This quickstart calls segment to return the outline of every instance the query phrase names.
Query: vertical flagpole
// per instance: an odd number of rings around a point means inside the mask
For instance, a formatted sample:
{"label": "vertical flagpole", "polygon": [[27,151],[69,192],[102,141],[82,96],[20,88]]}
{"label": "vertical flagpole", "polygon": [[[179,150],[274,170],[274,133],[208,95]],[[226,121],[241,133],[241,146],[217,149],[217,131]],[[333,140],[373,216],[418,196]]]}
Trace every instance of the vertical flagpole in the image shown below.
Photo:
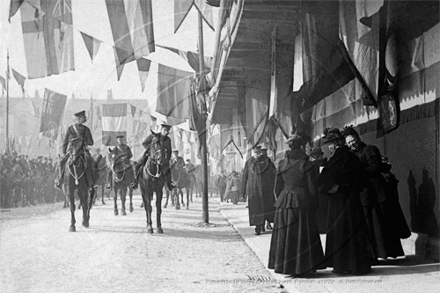
{"label": "vertical flagpole", "polygon": [[[207,153],[206,134],[198,137],[205,137],[200,142],[201,147],[203,170],[204,186],[203,191],[202,202],[203,220],[205,223],[209,223],[209,219],[208,196],[208,174]],[[199,42],[199,70],[200,86],[204,86],[204,82],[202,82],[204,66],[204,55],[203,32],[203,21],[202,16],[200,12],[198,12],[198,20]],[[206,120],[203,130],[206,132]],[[206,90],[205,88],[202,88],[202,92]],[[202,113],[203,116],[207,113]]]}
{"label": "vertical flagpole", "polygon": [[9,137],[9,48],[7,51],[7,63],[6,82],[6,126],[6,152],[9,156],[10,152]]}
{"label": "vertical flagpole", "polygon": [[[93,130],[93,95],[91,94],[90,110],[90,129],[92,133]],[[93,136],[93,133],[92,134]]]}

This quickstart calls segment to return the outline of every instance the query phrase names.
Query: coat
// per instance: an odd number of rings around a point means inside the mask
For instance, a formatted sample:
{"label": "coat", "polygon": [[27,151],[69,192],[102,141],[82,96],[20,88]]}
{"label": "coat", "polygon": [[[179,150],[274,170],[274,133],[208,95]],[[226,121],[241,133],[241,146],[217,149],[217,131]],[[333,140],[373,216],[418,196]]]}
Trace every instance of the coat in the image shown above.
{"label": "coat", "polygon": [[[342,272],[349,271],[355,273],[362,273],[371,270],[369,257],[372,255],[367,236],[366,223],[360,198],[362,170],[362,165],[358,157],[349,150],[347,146],[343,146],[336,149],[332,157],[328,160],[318,178],[317,185],[322,196],[327,196],[329,200],[328,206],[327,231],[325,255],[326,261],[326,266],[333,267],[335,271]],[[335,193],[330,193],[335,184],[338,187]]]}
{"label": "coat", "polygon": [[362,163],[363,171],[362,179],[363,183],[363,188],[361,192],[361,201],[363,206],[373,205],[379,202],[383,202],[387,200],[387,196],[383,188],[385,181],[381,174],[382,166],[382,158],[379,150],[376,146],[372,145],[366,145],[365,143],[361,142],[359,149],[355,154],[356,154]]}
{"label": "coat", "polygon": [[[172,150],[171,141],[170,137],[166,136],[164,136],[160,134],[160,138],[162,143],[162,147],[165,155],[165,160],[166,164],[169,164],[169,160],[171,159]],[[143,147],[146,149],[145,154],[149,154],[150,152],[150,146],[154,136],[155,135],[151,134],[142,142]]]}
{"label": "coat", "polygon": [[275,201],[274,188],[275,180],[276,168],[272,161],[267,156],[261,156],[258,161],[259,161],[259,166],[260,172],[259,174],[261,178],[262,186],[261,184],[264,208],[265,220],[271,223],[275,222],[274,221],[275,207]]}
{"label": "coat", "polygon": [[[266,208],[265,207],[263,195],[263,187],[261,186],[269,185],[273,186],[274,179],[273,175],[264,176],[266,172],[270,172],[268,168],[265,168],[265,162],[252,157],[246,161],[243,172],[241,188],[240,194],[244,197],[248,196],[249,220],[250,226],[264,225],[265,220],[273,220],[273,214],[274,210],[273,206]],[[269,194],[272,195],[273,193],[272,189]]]}
{"label": "coat", "polygon": [[280,161],[276,172],[275,187],[275,192],[277,199],[275,203],[275,208],[287,208],[310,209],[316,209],[318,202],[316,183],[316,176],[314,164],[308,160],[308,156],[301,152],[291,152],[288,159],[284,159]]}
{"label": "coat", "polygon": [[294,275],[300,275],[317,269],[321,269],[325,268],[323,252],[318,229],[315,212],[317,203],[316,175],[315,171],[314,164],[308,160],[308,156],[301,151],[297,150],[291,150],[287,158],[280,161],[276,172],[275,191],[277,198],[275,205],[277,207],[275,216],[274,229],[272,233],[269,255],[269,260],[268,267],[278,273]]}
{"label": "coat", "polygon": [[116,159],[117,158],[124,155],[125,155],[125,157],[123,161],[126,163],[129,163],[130,159],[134,156],[133,155],[129,146],[125,144],[121,144],[114,147],[114,148],[112,152]]}
{"label": "coat", "polygon": [[77,123],[76,124],[69,126],[64,137],[62,149],[62,153],[64,154],[68,151],[72,154],[83,154],[84,150],[84,146],[88,145],[89,146],[93,145],[94,143],[90,130],[87,126]]}

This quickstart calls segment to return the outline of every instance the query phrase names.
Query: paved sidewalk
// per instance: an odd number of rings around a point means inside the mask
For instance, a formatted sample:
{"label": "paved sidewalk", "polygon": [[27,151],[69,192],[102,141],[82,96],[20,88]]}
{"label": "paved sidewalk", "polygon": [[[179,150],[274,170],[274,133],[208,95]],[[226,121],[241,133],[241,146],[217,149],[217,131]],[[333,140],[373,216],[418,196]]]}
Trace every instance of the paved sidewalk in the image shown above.
{"label": "paved sidewalk", "polygon": [[[403,241],[403,246],[407,257],[388,261],[382,261],[377,265],[373,266],[373,272],[364,276],[342,276],[331,273],[331,269],[320,270],[315,278],[305,278],[291,279],[279,274],[275,274],[272,270],[267,269],[271,274],[273,279],[281,283],[288,292],[308,292],[312,293],[321,292],[397,292],[401,293],[430,292],[440,292],[440,267],[439,263],[425,262],[418,260],[414,255],[414,234],[411,238]],[[271,231],[267,231],[259,236],[255,236],[254,227],[249,226],[247,203],[240,203],[236,205],[231,203],[219,202],[219,210],[258,257],[266,268],[267,266],[271,235]],[[325,245],[325,235],[321,235],[322,244]]]}

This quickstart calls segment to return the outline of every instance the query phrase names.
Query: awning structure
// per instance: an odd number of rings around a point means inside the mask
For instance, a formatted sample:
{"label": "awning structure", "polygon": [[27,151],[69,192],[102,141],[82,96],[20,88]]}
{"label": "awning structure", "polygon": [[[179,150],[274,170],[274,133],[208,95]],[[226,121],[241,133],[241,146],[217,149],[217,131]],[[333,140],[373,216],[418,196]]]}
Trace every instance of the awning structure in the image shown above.
{"label": "awning structure", "polygon": [[[276,44],[278,69],[276,73],[278,89],[278,96],[286,96],[292,81],[292,73],[294,46],[294,39],[297,32],[297,14],[298,2],[292,1],[222,1],[223,7],[221,7],[224,21],[220,23],[217,54],[214,58],[215,62],[214,70],[211,72],[213,84],[210,94],[211,99],[210,124],[221,124],[222,142],[229,143],[233,132],[242,131],[241,139],[246,138],[247,144],[252,145],[263,143],[263,132],[267,130],[269,119],[270,87],[271,83],[271,49],[274,38]],[[277,36],[273,38],[274,27],[277,27]],[[240,141],[235,143],[240,146],[244,142]]]}
{"label": "awning structure", "polygon": [[210,114],[210,124],[221,124],[221,133],[227,136],[223,141],[230,141],[228,131],[242,131],[248,146],[265,143],[272,150],[284,148],[283,140],[294,131],[307,131],[317,145],[324,129],[331,126],[340,128],[351,124],[357,127],[360,133],[375,131],[383,133],[393,131],[400,124],[416,119],[434,116],[438,111],[438,96],[439,61],[438,46],[439,4],[435,1],[392,1],[388,0],[368,1],[353,0],[343,1],[222,1],[223,19],[220,23],[217,50],[211,75],[212,79]]}

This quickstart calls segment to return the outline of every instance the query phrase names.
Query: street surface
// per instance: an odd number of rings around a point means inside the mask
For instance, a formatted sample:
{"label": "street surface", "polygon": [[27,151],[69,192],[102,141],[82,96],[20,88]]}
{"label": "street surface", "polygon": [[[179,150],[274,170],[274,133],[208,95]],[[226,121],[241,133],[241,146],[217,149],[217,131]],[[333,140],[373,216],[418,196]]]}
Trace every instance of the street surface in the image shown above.
{"label": "street surface", "polygon": [[[146,234],[146,218],[144,209],[139,207],[142,199],[138,193],[134,196],[134,212],[124,216],[113,216],[113,202],[107,198],[105,206],[98,201],[91,211],[90,229],[81,226],[81,211],[76,210],[77,233],[69,233],[70,213],[68,209],[61,209],[62,203],[6,210],[1,213],[0,239],[1,279],[0,292],[155,292],[284,292],[276,283],[260,282],[271,278],[270,274],[255,254],[218,211],[219,204],[210,197],[210,225],[202,224],[201,199],[195,199],[189,210],[176,210],[171,206],[163,210],[162,217],[164,234]],[[153,213],[155,218],[155,207]]]}
{"label": "street surface", "polygon": [[[410,240],[403,241],[407,257],[402,259],[381,261],[373,267],[373,273],[364,276],[336,275],[329,269],[319,271],[315,278],[288,279],[266,268],[271,233],[268,231],[259,236],[254,235],[253,227],[249,227],[246,203],[220,203],[217,197],[209,197],[210,225],[202,223],[201,198],[195,198],[189,209],[176,210],[170,205],[162,212],[164,234],[146,234],[144,209],[140,209],[141,197],[135,192],[134,199],[134,212],[124,216],[113,216],[113,200],[106,199],[106,205],[102,205],[99,200],[92,210],[90,228],[81,227],[81,211],[76,210],[77,224],[77,233],[69,233],[70,213],[61,203],[5,210],[0,211],[0,292],[195,292],[299,292],[304,293],[327,292],[379,292],[420,293],[440,291],[440,263],[418,260],[412,255],[413,247]],[[321,239],[325,244],[325,234]],[[153,220],[156,213],[153,208]]]}

